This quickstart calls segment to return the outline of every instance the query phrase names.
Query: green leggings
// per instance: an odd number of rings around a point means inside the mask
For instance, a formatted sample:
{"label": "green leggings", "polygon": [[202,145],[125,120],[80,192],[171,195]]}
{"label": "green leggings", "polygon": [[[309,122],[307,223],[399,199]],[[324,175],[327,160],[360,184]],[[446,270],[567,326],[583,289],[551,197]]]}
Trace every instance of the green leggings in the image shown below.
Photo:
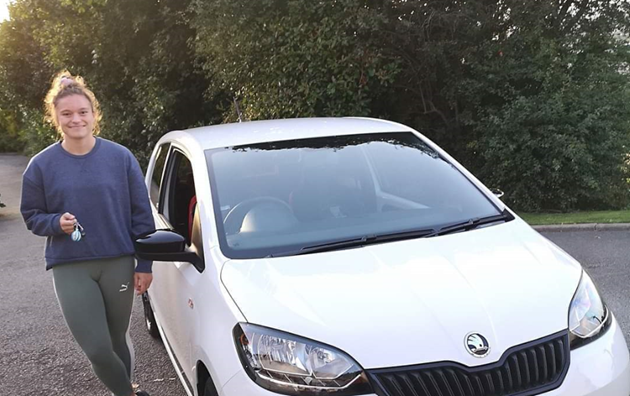
{"label": "green leggings", "polygon": [[122,257],[75,262],[53,266],[53,275],[55,291],[66,322],[75,339],[87,356],[96,375],[115,396],[129,396],[133,393],[131,383],[134,361],[134,354],[128,332],[134,295],[134,256]]}

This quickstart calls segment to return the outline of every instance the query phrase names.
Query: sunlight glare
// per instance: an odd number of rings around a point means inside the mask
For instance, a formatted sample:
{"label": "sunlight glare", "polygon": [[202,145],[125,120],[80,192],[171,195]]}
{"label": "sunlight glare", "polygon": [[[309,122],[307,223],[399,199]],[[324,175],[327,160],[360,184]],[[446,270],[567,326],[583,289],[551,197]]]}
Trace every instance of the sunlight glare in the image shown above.
{"label": "sunlight glare", "polygon": [[9,19],[9,14],[7,5],[13,0],[0,0],[0,22],[5,20]]}

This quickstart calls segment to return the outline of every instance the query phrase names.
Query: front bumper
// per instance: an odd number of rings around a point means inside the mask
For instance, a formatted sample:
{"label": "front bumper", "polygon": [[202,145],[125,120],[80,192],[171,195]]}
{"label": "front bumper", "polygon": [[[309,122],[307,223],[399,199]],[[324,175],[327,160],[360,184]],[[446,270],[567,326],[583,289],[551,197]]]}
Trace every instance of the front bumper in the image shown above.
{"label": "front bumper", "polygon": [[[571,360],[569,369],[563,384],[557,389],[541,394],[541,396],[630,396],[630,355],[622,332],[614,317],[613,322],[607,332],[595,341],[571,352]],[[272,396],[279,394],[268,391],[255,384],[242,369],[225,384],[219,392],[221,396]],[[376,396],[374,393],[366,396]]]}
{"label": "front bumper", "polygon": [[542,394],[546,396],[623,396],[630,395],[630,358],[627,345],[624,338],[623,333],[614,317],[613,322],[607,332],[597,340],[571,352],[571,363],[566,377],[561,388]]}

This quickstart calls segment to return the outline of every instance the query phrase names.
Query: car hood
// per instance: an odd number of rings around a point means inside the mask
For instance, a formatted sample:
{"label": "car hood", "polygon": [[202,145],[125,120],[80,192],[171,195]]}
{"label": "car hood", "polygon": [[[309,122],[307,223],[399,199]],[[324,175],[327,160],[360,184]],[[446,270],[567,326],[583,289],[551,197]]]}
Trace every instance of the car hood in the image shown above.
{"label": "car hood", "polygon": [[[567,328],[569,306],[581,276],[581,267],[576,261],[517,218],[511,222],[455,234],[375,245],[352,249],[298,256],[251,260],[230,260],[225,263],[222,272],[223,283],[249,323],[262,325],[316,340],[343,350],[365,368],[390,367],[448,360],[474,366],[498,361],[505,350],[513,346],[540,338]],[[483,359],[468,354],[464,339],[471,332],[479,332],[489,341],[490,353]]]}

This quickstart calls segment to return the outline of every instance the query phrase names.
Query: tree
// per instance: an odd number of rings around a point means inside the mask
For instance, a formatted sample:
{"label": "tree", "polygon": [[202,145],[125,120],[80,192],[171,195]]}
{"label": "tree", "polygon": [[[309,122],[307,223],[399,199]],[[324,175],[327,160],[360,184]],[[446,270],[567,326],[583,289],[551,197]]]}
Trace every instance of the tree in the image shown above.
{"label": "tree", "polygon": [[[379,55],[380,49],[371,41],[371,34],[381,27],[381,18],[365,6],[364,2],[353,0],[318,1],[282,0],[263,0],[254,2],[242,0],[196,0],[191,4],[195,15],[192,21],[197,33],[195,48],[204,68],[214,83],[215,90],[228,92],[232,96],[241,100],[244,115],[248,119],[351,115],[361,116],[370,114],[370,110],[398,72],[397,61],[387,61]],[[235,120],[235,113],[229,109],[225,119]]]}
{"label": "tree", "polygon": [[414,127],[438,143],[491,186],[506,190],[505,200],[519,210],[570,210],[586,208],[620,208],[628,205],[628,146],[630,111],[630,54],[629,50],[630,2],[615,0],[319,0],[313,1],[291,0],[18,0],[11,6],[12,20],[0,24],[0,148],[23,143],[31,153],[52,141],[55,133],[42,122],[41,101],[53,72],[63,68],[84,75],[100,99],[104,112],[103,135],[131,147],[143,164],[157,139],[169,130],[236,120],[235,103],[239,103],[245,119],[327,116],[368,116],[392,119]]}
{"label": "tree", "polygon": [[470,67],[470,77],[466,85],[475,99],[476,117],[471,123],[474,138],[467,142],[472,160],[481,177],[488,183],[505,188],[507,200],[521,210],[565,210],[626,207],[628,202],[628,169],[626,164],[630,137],[630,88],[627,70],[630,55],[627,44],[619,40],[618,33],[629,28],[628,15],[613,2],[568,0],[557,4],[550,2],[523,3],[510,1],[510,15],[505,17],[509,32],[498,40],[485,42],[483,48],[484,57]]}
{"label": "tree", "polygon": [[[0,23],[0,151],[22,151],[28,144],[31,130],[27,130],[27,125],[36,124],[40,127],[45,128],[41,111],[42,107],[42,100],[52,72],[51,64],[45,60],[45,50],[33,34],[37,29],[37,22],[29,16],[33,14],[30,2],[24,1],[9,5],[13,19]],[[34,113],[31,109],[38,109]]]}
{"label": "tree", "polygon": [[414,127],[430,137],[470,168],[487,184],[507,190],[505,200],[519,210],[571,210],[583,208],[625,207],[628,201],[627,162],[629,106],[628,45],[618,39],[630,28],[627,2],[610,1],[536,0],[461,1],[453,0],[429,2],[394,0],[371,2],[371,7],[386,19],[387,28],[376,32],[382,56],[399,62],[400,70],[386,100],[392,106],[385,110],[394,119]]}
{"label": "tree", "polygon": [[[146,163],[154,144],[161,135],[171,130],[218,122],[220,118],[214,98],[204,96],[208,82],[198,68],[188,41],[195,35],[188,22],[187,1],[171,0],[140,0],[132,2],[121,0],[61,0],[54,2],[46,0],[20,0],[15,3],[11,21],[5,22],[2,26],[18,24],[26,26],[20,32],[28,37],[36,48],[28,50],[30,56],[38,55],[47,66],[40,71],[47,77],[27,84],[14,84],[9,76],[4,80],[11,86],[38,86],[41,90],[33,95],[15,94],[27,109],[34,109],[41,115],[42,100],[52,74],[63,69],[82,75],[98,96],[104,115],[102,129],[103,136],[124,144],[132,149],[142,164]],[[23,67],[22,77],[27,80],[37,74],[32,70]],[[41,145],[28,138],[29,145],[39,148],[50,141],[43,137]],[[0,71],[5,63],[0,56]],[[20,67],[9,67],[17,72]]]}

